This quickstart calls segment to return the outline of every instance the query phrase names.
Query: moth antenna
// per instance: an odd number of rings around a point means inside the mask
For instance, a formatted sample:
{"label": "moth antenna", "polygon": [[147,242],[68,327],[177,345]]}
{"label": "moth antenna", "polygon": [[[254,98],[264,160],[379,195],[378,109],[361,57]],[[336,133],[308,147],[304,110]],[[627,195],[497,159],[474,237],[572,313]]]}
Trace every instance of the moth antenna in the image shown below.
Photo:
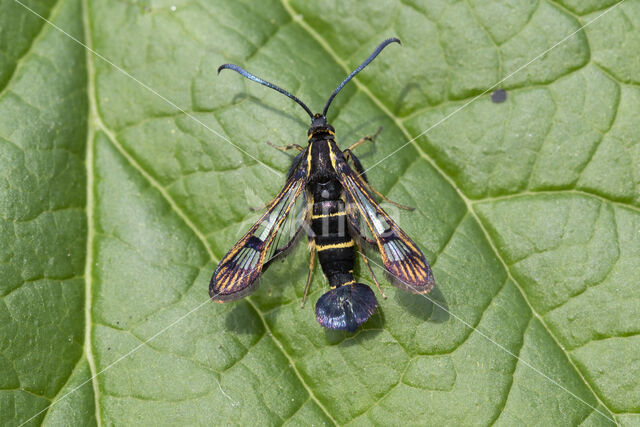
{"label": "moth antenna", "polygon": [[358,73],[377,57],[380,52],[389,44],[395,42],[401,45],[401,41],[397,38],[390,38],[383,41],[374,51],[369,57],[344,79],[334,91],[329,98],[324,108],[322,115],[324,117],[326,117],[327,112],[331,103],[335,97],[345,85],[347,83]]}
{"label": "moth antenna", "polygon": [[222,64],[218,69],[218,73],[224,69],[229,69],[235,71],[245,77],[251,80],[275,90],[283,94],[297,103],[303,108],[312,119],[315,117],[307,105],[303,103],[300,99],[293,95],[289,92],[279,87],[256,76],[248,72],[242,68],[234,64]]}

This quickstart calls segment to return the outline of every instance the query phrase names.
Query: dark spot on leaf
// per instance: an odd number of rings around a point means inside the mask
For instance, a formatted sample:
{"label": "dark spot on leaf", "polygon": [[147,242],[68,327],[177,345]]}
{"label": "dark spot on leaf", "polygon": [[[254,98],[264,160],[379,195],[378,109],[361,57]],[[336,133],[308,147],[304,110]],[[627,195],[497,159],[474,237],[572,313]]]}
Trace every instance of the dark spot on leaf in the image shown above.
{"label": "dark spot on leaf", "polygon": [[505,101],[507,97],[507,93],[506,90],[502,89],[497,89],[499,90],[496,90],[491,94],[491,98],[492,102],[497,103],[501,103]]}

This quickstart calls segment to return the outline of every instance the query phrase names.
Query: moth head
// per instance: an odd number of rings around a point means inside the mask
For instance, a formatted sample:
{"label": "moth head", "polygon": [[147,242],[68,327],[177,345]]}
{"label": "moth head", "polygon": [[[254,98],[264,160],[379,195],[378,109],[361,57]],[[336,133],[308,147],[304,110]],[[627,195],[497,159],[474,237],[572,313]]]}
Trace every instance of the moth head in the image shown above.
{"label": "moth head", "polygon": [[308,131],[308,135],[320,133],[327,133],[332,135],[335,133],[335,129],[327,122],[326,117],[316,112],[312,119],[311,125]]}

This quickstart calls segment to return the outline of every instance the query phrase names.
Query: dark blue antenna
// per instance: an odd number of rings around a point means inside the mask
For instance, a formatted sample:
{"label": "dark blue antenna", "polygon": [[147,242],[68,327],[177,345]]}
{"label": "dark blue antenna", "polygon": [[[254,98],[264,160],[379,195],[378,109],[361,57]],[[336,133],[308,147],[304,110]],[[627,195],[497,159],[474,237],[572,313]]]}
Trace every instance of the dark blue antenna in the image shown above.
{"label": "dark blue antenna", "polygon": [[322,116],[326,118],[327,111],[331,103],[335,97],[345,85],[347,83],[358,73],[377,57],[377,56],[385,47],[391,43],[396,42],[401,44],[401,41],[397,38],[389,38],[382,42],[369,57],[348,76],[334,91],[331,95],[326,104],[323,111]]}
{"label": "dark blue antenna", "polygon": [[310,109],[298,98],[287,91],[273,84],[253,75],[242,68],[234,64],[223,64],[218,69],[218,73],[224,69],[230,69],[237,72],[243,76],[251,80],[273,89],[283,94],[298,103],[307,113],[313,120],[314,116]]}

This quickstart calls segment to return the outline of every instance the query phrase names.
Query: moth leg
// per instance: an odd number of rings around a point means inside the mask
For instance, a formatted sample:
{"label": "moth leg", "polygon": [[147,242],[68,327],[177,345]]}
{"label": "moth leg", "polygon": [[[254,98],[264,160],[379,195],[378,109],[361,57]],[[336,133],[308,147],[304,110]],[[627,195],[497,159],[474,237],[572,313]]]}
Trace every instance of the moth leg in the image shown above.
{"label": "moth leg", "polygon": [[308,277],[303,296],[301,306],[301,308],[304,308],[305,303],[307,295],[309,290],[313,272],[314,268],[315,256],[316,249],[314,240],[310,240],[309,244],[310,250],[310,261]]}
{"label": "moth leg", "polygon": [[389,199],[381,193],[371,186],[366,177],[364,169],[362,165],[358,159],[353,153],[350,149],[344,151],[347,162],[350,158],[354,166],[354,167],[363,179],[367,188],[380,198],[385,201],[401,209],[412,211],[416,208],[400,204]]}
{"label": "moth leg", "polygon": [[375,139],[381,131],[383,127],[379,127],[377,131],[372,135],[368,135],[363,137],[351,145],[347,150],[351,151],[360,145],[367,141],[371,141],[373,143]]}
{"label": "moth leg", "polygon": [[269,141],[266,143],[274,148],[284,152],[286,152],[291,149],[295,149],[301,152],[305,149],[301,146],[297,144],[291,144],[283,146],[276,145],[273,143]]}
{"label": "moth leg", "polygon": [[269,259],[265,261],[262,272],[264,273],[271,264],[273,262],[280,258],[283,254],[291,249],[297,242],[301,231],[304,227],[304,223],[303,225],[299,226],[290,241],[285,244],[285,245],[281,247],[276,249]]}
{"label": "moth leg", "polygon": [[383,299],[387,299],[387,297],[384,292],[383,292],[379,283],[369,263],[367,258],[364,254],[363,250],[360,244],[357,240],[358,239],[354,239],[358,248],[358,252],[359,252],[362,258],[370,273],[370,274],[378,289],[383,298]]}
{"label": "moth leg", "polygon": [[389,199],[374,188],[367,182],[365,182],[366,185],[372,192],[385,201],[401,209],[411,211],[415,210],[415,208],[410,206],[400,204],[396,202]]}

